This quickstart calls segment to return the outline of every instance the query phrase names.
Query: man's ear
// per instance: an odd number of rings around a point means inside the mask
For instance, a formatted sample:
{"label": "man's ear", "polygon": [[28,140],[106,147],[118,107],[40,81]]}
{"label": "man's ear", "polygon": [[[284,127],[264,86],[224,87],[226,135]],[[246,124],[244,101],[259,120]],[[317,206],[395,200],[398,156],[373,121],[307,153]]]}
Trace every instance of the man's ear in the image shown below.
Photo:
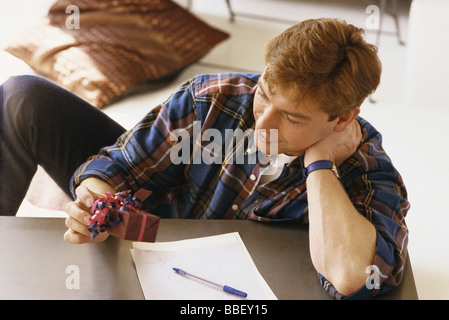
{"label": "man's ear", "polygon": [[348,126],[350,124],[356,119],[360,112],[360,107],[358,107],[354,109],[338,117],[337,117],[334,128],[335,132],[341,132],[345,130]]}

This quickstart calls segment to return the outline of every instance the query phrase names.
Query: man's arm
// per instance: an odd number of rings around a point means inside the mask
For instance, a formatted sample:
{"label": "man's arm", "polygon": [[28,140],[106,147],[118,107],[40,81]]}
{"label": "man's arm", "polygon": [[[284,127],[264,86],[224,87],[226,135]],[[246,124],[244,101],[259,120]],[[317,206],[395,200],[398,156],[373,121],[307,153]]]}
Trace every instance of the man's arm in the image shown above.
{"label": "man's arm", "polygon": [[321,274],[343,295],[349,295],[360,289],[365,283],[367,277],[366,270],[367,266],[372,265],[376,247],[376,231],[373,225],[355,209],[339,180],[330,170],[316,170],[307,177],[307,185],[309,216],[310,248],[312,261],[317,271]]}
{"label": "man's arm", "polygon": [[[339,292],[344,295],[349,295],[360,289],[365,283],[367,276],[365,272],[366,268],[373,263],[376,246],[376,230],[370,222],[356,210],[341,183],[331,170],[317,170],[310,173],[307,179],[307,188],[309,215],[310,248],[312,261],[317,271],[327,279],[335,288]],[[361,139],[360,125],[354,120],[343,132],[336,133],[320,141],[306,150],[305,159],[305,166],[319,160],[332,160],[339,164],[354,153]]]}
{"label": "man's arm", "polygon": [[[104,240],[107,236],[106,232],[100,234],[93,240],[87,228],[90,224],[90,208],[94,200],[99,197],[104,197],[106,192],[114,194],[119,191],[129,190],[136,191],[146,182],[146,188],[154,187],[156,193],[159,187],[171,186],[182,176],[183,166],[171,164],[171,146],[179,142],[170,138],[175,129],[190,127],[195,117],[195,112],[190,89],[192,81],[187,81],[164,103],[153,109],[132,129],[122,134],[114,145],[102,148],[97,156],[92,157],[78,168],[72,178],[71,190],[77,201],[67,204],[66,211],[69,216],[66,221],[66,225],[69,229],[64,236],[65,240],[72,243],[98,242]],[[150,178],[153,182],[149,185]],[[175,122],[170,121],[175,118]]]}

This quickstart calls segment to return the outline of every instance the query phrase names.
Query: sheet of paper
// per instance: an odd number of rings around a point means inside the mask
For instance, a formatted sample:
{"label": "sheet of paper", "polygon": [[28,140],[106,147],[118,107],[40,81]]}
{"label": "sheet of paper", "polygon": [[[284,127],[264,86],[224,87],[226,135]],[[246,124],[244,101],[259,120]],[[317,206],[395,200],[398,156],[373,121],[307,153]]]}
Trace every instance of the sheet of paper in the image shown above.
{"label": "sheet of paper", "polygon": [[[145,298],[149,300],[194,300],[198,299],[207,300],[255,299],[259,300],[268,299],[276,299],[276,297],[258,271],[238,233],[236,232],[216,236],[169,242],[149,243],[134,242],[132,252],[139,279]],[[197,276],[222,285],[227,285],[245,292],[249,295],[245,298],[227,293],[218,288],[176,273],[172,268],[179,268]]]}

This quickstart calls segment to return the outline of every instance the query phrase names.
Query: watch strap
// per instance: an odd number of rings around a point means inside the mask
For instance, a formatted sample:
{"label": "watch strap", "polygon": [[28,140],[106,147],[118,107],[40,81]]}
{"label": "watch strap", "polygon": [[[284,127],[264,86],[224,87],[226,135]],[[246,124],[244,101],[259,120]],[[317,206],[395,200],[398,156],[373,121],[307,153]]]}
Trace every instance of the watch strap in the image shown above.
{"label": "watch strap", "polygon": [[308,178],[306,177],[312,172],[317,170],[326,169],[331,169],[338,178],[338,173],[336,169],[336,167],[333,161],[329,160],[320,160],[312,163],[303,170],[303,174],[304,178]]}

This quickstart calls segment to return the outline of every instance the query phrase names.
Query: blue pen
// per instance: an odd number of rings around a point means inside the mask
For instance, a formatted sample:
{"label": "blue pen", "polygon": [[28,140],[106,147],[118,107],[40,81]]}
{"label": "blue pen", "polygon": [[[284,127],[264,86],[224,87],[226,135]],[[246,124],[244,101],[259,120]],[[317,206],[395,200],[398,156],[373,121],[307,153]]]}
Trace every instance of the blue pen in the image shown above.
{"label": "blue pen", "polygon": [[208,283],[221,288],[226,292],[237,295],[243,297],[247,297],[247,293],[240,291],[229,286],[225,285],[224,286],[210,281],[194,275],[187,272],[181,269],[177,268],[173,268],[174,271],[179,274],[184,276],[188,276]]}

